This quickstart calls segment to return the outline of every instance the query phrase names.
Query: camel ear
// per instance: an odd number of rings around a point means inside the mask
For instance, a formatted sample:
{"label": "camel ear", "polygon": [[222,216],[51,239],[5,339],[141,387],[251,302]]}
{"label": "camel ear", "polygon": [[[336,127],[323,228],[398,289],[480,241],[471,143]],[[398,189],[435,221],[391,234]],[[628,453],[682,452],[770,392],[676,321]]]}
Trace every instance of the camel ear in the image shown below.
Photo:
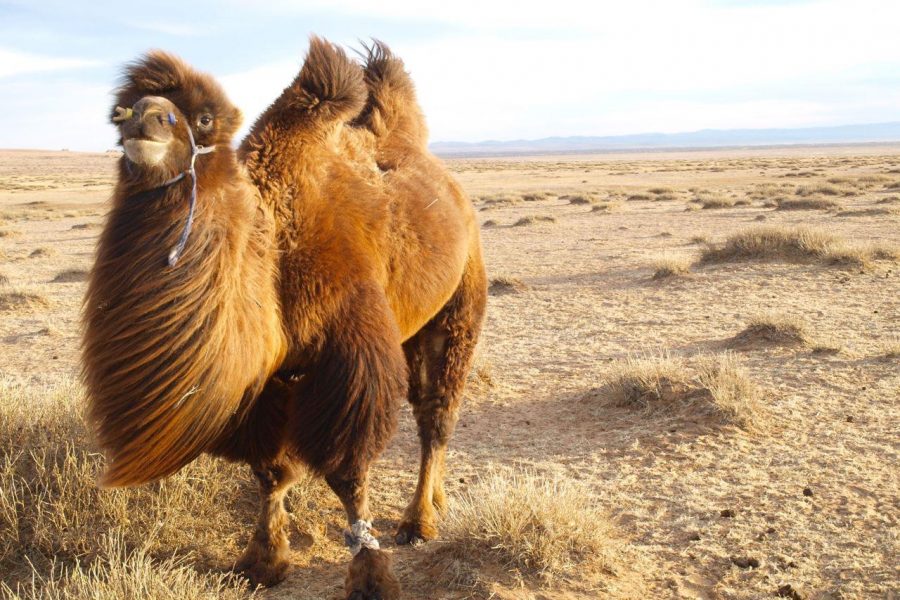
{"label": "camel ear", "polygon": [[181,59],[171,54],[157,50],[146,53],[142,59],[128,65],[124,74],[124,87],[129,87],[143,94],[156,94],[181,88],[189,68]]}
{"label": "camel ear", "polygon": [[223,128],[223,132],[230,137],[234,135],[241,126],[243,122],[243,113],[236,107],[230,106],[225,121],[225,125]]}

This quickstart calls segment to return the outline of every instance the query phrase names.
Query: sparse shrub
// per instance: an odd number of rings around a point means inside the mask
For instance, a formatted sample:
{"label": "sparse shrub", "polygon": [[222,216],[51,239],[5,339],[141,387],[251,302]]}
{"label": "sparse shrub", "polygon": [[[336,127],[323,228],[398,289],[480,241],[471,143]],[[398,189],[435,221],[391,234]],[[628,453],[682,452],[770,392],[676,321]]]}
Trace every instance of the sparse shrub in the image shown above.
{"label": "sparse shrub", "polygon": [[529,288],[524,282],[517,278],[505,276],[502,276],[491,279],[489,287],[489,294],[494,295],[500,295],[520,293],[525,291]]}
{"label": "sparse shrub", "polygon": [[81,223],[72,225],[71,230],[84,230],[95,229],[100,227],[100,225],[96,223]]}
{"label": "sparse shrub", "polygon": [[802,320],[794,316],[781,313],[770,312],[753,316],[749,321],[747,327],[733,338],[729,344],[733,347],[742,347],[760,344],[783,345],[807,345],[810,341],[807,327]]}
{"label": "sparse shrub", "polygon": [[48,300],[43,296],[32,293],[20,291],[13,291],[0,294],[0,312],[27,311],[43,308],[49,306]]}
{"label": "sparse shrub", "polygon": [[[0,378],[0,575],[0,583],[12,587],[35,579],[37,587],[24,598],[92,599],[133,598],[211,598],[216,593],[162,595],[114,595],[112,590],[95,595],[64,595],[71,584],[76,591],[89,584],[105,591],[104,577],[121,578],[124,591],[133,583],[157,584],[148,580],[196,582],[201,590],[208,582],[216,590],[216,576],[196,575],[195,579],[180,562],[166,565],[166,558],[177,552],[198,554],[203,562],[229,560],[237,552],[241,538],[255,514],[255,491],[246,469],[204,456],[161,482],[130,489],[100,490],[95,483],[102,468],[102,458],[92,443],[83,423],[81,390],[72,380],[50,387],[27,386],[8,378]],[[132,572],[129,565],[132,555],[142,564],[143,553],[161,560],[159,571]],[[312,487],[310,478],[296,486],[305,506]],[[53,565],[88,560],[71,571],[73,579]],[[128,557],[109,551],[112,538],[117,548],[127,549]],[[59,595],[38,596],[38,591],[49,593],[59,584]],[[304,517],[303,511],[295,511],[293,519]]]}
{"label": "sparse shrub", "polygon": [[595,201],[592,197],[585,195],[577,194],[572,195],[566,195],[561,197],[562,200],[567,200],[569,204],[576,205],[586,205],[591,204]]}
{"label": "sparse shrub", "polygon": [[805,227],[757,226],[730,235],[722,245],[706,248],[701,255],[700,263],[711,263],[750,260],[817,260],[828,264],[861,267],[866,267],[871,259],[879,259],[871,251],[861,247],[850,246],[841,238],[821,230]]}
{"label": "sparse shrub", "polygon": [[498,225],[497,221],[492,219],[488,219],[483,223],[482,227],[487,228],[489,228],[494,227]]}
{"label": "sparse shrub", "polygon": [[843,207],[840,204],[832,200],[819,197],[807,197],[801,198],[782,199],[778,201],[777,210],[824,210],[839,209]]}
{"label": "sparse shrub", "polygon": [[857,194],[854,190],[839,187],[831,185],[821,184],[822,185],[804,186],[798,187],[795,192],[795,195],[803,197],[820,195],[829,196],[852,196]]}
{"label": "sparse shrub", "polygon": [[683,277],[689,275],[691,262],[688,258],[681,256],[666,254],[654,260],[652,264],[654,271],[652,279],[657,280],[667,279],[675,277]]}
{"label": "sparse shrub", "polygon": [[546,215],[531,215],[523,217],[516,221],[513,225],[516,226],[524,226],[536,224],[544,222],[545,223],[552,223],[556,222],[556,218],[552,216]]}
{"label": "sparse shrub", "polygon": [[42,247],[34,250],[29,254],[29,258],[36,258],[56,256],[57,252],[55,249]]}
{"label": "sparse shrub", "polygon": [[662,195],[673,194],[676,192],[672,188],[662,187],[655,187],[648,190],[649,194]]}
{"label": "sparse shrub", "polygon": [[646,194],[632,194],[627,197],[627,201],[647,201],[652,200],[650,196]]}
{"label": "sparse shrub", "polygon": [[87,270],[81,269],[71,269],[60,272],[56,275],[52,281],[55,283],[63,283],[82,282],[87,280],[89,274]]}
{"label": "sparse shrub", "polygon": [[480,198],[484,205],[483,210],[518,205],[522,203],[522,199],[521,197],[509,194],[496,194],[483,196]]}
{"label": "sparse shrub", "polygon": [[545,200],[553,196],[554,194],[547,192],[528,192],[521,195],[523,201],[530,202],[536,201]]}
{"label": "sparse shrub", "polygon": [[470,561],[484,557],[517,572],[521,576],[536,576],[549,585],[558,577],[575,574],[585,566],[597,566],[609,572],[613,547],[618,546],[612,539],[609,521],[595,501],[596,495],[576,482],[557,477],[545,478],[532,473],[508,473],[492,472],[473,483],[454,501],[442,527],[442,538],[452,547],[454,556]]}
{"label": "sparse shrub", "polygon": [[658,356],[632,357],[614,364],[605,376],[600,395],[613,405],[642,409],[651,412],[689,412],[694,415],[707,416],[721,424],[730,424],[749,431],[763,428],[764,414],[758,389],[741,366],[736,356],[730,353],[716,355],[702,355],[686,360],[663,354]]}
{"label": "sparse shrub", "polygon": [[0,273],[0,286],[4,286],[9,285],[9,278],[4,274]]}
{"label": "sparse shrub", "polygon": [[700,245],[710,244],[709,240],[706,236],[699,235],[695,236],[691,236],[690,243]]}
{"label": "sparse shrub", "polygon": [[899,209],[878,207],[872,207],[872,208],[849,210],[843,210],[835,214],[836,217],[863,217],[886,216],[892,216],[900,214]]}
{"label": "sparse shrub", "polygon": [[617,211],[622,207],[621,202],[605,202],[603,203],[599,203],[592,206],[591,211],[592,212],[608,213]]}
{"label": "sparse shrub", "polygon": [[32,580],[17,591],[0,582],[0,597],[9,600],[163,600],[248,600],[258,596],[249,590],[247,584],[234,575],[199,572],[191,567],[187,559],[174,557],[163,560],[155,560],[147,545],[131,551],[120,535],[101,535],[101,551],[92,562],[79,561],[68,567],[54,564],[47,575],[35,572]]}
{"label": "sparse shrub", "polygon": [[895,204],[900,203],[900,197],[896,196],[890,196],[883,198],[876,201],[876,204]]}
{"label": "sparse shrub", "polygon": [[900,359],[900,336],[894,336],[884,343],[881,350],[882,354],[881,353],[882,358],[890,360]]}

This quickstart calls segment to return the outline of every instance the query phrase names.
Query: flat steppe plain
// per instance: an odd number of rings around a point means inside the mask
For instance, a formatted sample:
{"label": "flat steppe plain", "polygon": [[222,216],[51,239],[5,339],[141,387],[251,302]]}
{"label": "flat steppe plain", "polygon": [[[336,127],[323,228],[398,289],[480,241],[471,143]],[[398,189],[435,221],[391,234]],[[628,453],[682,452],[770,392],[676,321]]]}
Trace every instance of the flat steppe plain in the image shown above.
{"label": "flat steppe plain", "polygon": [[[575,486],[592,512],[548,523],[533,514],[537,535],[573,542],[554,569],[535,568],[518,540],[484,539],[463,547],[460,536],[414,548],[394,546],[390,536],[414,488],[419,450],[411,413],[405,406],[397,436],[372,473],[372,502],[383,544],[392,554],[408,598],[893,598],[900,588],[898,525],[900,517],[900,253],[900,146],[881,145],[462,159],[447,161],[476,205],[492,290],[475,370],[448,458],[447,485],[452,511],[489,479],[546,481]],[[85,278],[110,195],[117,155],[4,150],[0,154],[0,461],[0,505],[0,582],[24,597],[62,598],[58,585],[77,587],[63,572],[106,559],[107,577],[139,546],[157,563],[177,553],[182,571],[207,579],[224,570],[240,551],[254,518],[254,489],[244,469],[205,459],[169,484],[128,492],[96,491],[89,487],[100,461],[78,421],[79,318]],[[322,483],[309,479],[292,494],[290,532],[297,568],[280,587],[258,593],[263,598],[340,598],[347,559],[341,536],[343,512]],[[836,251],[709,258],[731,236],[762,227],[789,233],[806,226]],[[707,392],[690,393],[698,384],[687,365],[724,354],[737,362],[753,408],[725,418]],[[628,368],[650,372],[663,361],[675,370],[623,399],[614,392]],[[578,546],[586,516],[607,541],[598,557]],[[227,582],[199,597],[243,597],[247,592]],[[127,511],[108,510],[110,493]],[[106,552],[115,537],[119,554]]]}

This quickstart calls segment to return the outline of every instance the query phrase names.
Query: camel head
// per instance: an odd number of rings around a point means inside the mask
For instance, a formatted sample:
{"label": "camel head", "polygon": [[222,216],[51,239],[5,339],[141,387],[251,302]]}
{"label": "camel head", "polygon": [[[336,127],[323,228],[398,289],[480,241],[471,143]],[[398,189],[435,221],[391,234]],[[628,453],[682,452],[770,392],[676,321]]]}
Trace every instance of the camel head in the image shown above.
{"label": "camel head", "polygon": [[[121,86],[115,92],[116,100],[111,116],[113,123],[118,126],[129,172],[143,173],[151,170],[167,177],[183,171],[189,166],[194,148],[229,147],[233,136],[240,125],[242,118],[240,111],[229,101],[219,84],[209,75],[195,70],[176,56],[160,51],[153,51],[126,67]],[[197,168],[201,170],[203,161],[197,161]]]}

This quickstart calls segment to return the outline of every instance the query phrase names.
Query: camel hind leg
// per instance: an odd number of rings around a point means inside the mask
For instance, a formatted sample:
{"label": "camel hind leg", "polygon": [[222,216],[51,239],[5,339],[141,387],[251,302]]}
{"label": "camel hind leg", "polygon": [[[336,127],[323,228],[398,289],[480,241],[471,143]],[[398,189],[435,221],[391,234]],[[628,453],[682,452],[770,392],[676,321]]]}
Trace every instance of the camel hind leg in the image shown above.
{"label": "camel hind leg", "polygon": [[412,500],[406,509],[396,534],[397,544],[405,544],[437,537],[436,516],[447,508],[443,482],[446,451],[457,421],[465,381],[471,367],[475,348],[485,312],[487,283],[480,257],[470,259],[460,285],[446,306],[421,330],[404,344],[410,373],[409,397],[417,423],[421,449],[421,459],[418,483]]}

